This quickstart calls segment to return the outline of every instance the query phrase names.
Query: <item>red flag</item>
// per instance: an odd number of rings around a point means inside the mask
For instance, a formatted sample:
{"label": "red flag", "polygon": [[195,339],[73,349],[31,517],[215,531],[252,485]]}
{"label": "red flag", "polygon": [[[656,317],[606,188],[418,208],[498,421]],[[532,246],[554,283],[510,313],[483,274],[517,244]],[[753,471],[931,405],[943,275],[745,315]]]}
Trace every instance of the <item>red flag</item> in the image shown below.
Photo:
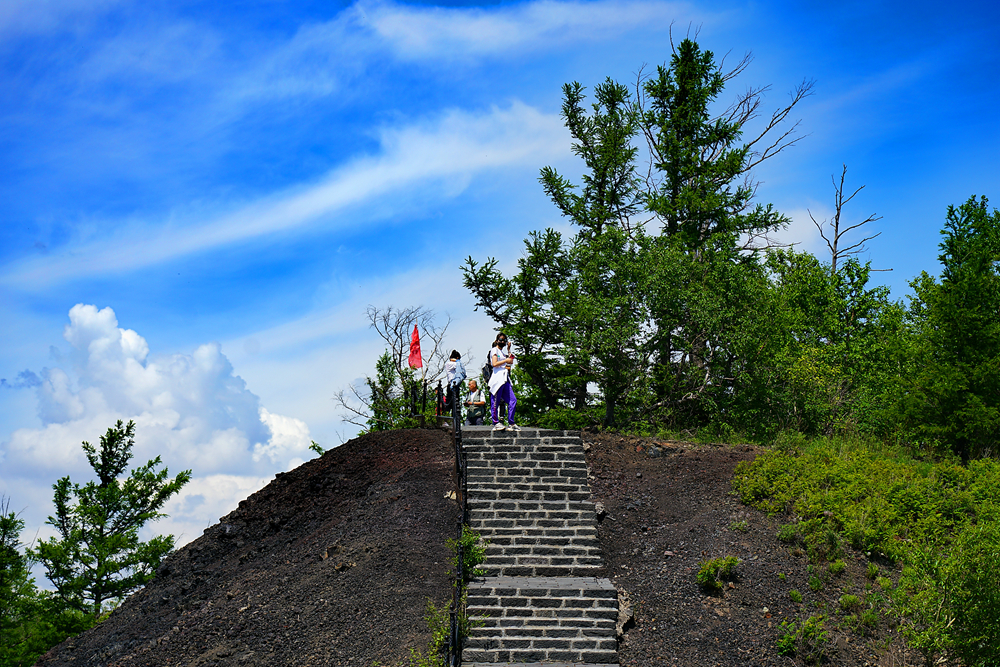
{"label": "red flag", "polygon": [[409,366],[412,368],[422,368],[422,361],[419,337],[417,325],[415,324],[410,344],[409,361]]}

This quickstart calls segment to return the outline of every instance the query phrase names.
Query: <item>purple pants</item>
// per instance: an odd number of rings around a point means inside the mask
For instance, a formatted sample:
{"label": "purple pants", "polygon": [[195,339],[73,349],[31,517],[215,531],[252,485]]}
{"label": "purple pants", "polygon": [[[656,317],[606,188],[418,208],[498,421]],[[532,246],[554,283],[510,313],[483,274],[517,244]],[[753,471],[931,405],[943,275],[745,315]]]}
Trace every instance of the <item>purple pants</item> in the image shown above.
{"label": "purple pants", "polygon": [[494,425],[499,423],[498,416],[498,402],[505,402],[508,406],[508,413],[507,424],[514,424],[514,418],[516,402],[516,398],[510,381],[508,380],[504,385],[497,390],[496,394],[491,394],[491,414]]}

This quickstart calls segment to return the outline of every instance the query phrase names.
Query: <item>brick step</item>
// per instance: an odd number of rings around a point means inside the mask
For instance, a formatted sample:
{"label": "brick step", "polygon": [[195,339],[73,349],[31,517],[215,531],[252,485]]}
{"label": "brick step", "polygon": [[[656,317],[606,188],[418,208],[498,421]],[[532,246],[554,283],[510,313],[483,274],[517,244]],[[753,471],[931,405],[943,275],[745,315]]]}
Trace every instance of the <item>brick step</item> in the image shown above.
{"label": "brick step", "polygon": [[467,485],[468,489],[477,493],[481,491],[495,491],[512,490],[522,492],[569,492],[590,494],[589,485],[585,479],[550,477],[520,477],[504,479],[503,477],[484,478],[478,479],[469,478]]}
{"label": "brick step", "polygon": [[493,431],[492,427],[482,426],[478,427],[462,427],[463,440],[523,439],[530,438],[562,438],[567,437],[579,439],[581,431],[577,430],[542,429],[533,427],[523,427],[518,431]]}
{"label": "brick step", "polygon": [[470,637],[465,640],[463,656],[478,650],[486,652],[495,651],[511,651],[510,657],[514,659],[524,657],[521,651],[544,650],[544,654],[536,656],[536,659],[547,660],[557,656],[551,655],[555,651],[566,652],[558,657],[581,660],[595,652],[610,652],[611,655],[601,655],[604,659],[617,657],[618,641],[614,636],[614,628],[611,628],[611,637],[554,638],[548,637],[475,637]]}
{"label": "brick step", "polygon": [[535,528],[521,529],[517,528],[497,529],[487,532],[480,532],[481,537],[491,545],[524,545],[545,544],[575,546],[599,544],[595,528],[591,527],[565,528]]}
{"label": "brick step", "polygon": [[[498,577],[502,576],[519,577],[594,577],[602,572],[602,562],[601,558],[593,559],[573,559],[586,562],[575,562],[571,564],[565,564],[546,562],[542,559],[521,558],[518,562],[496,562],[503,559],[488,560],[479,567],[487,577]],[[530,562],[536,560],[540,562]]]}
{"label": "brick step", "polygon": [[[474,579],[468,586],[468,608],[524,608],[535,611],[538,618],[560,619],[564,615],[556,614],[554,610],[601,610],[614,612],[607,617],[614,619],[617,613],[617,590],[608,579],[589,577],[505,577]],[[525,612],[513,612],[510,617],[525,618]],[[599,615],[594,618],[604,618],[608,615]],[[494,619],[503,618],[499,614]]]}
{"label": "brick step", "polygon": [[494,490],[477,489],[469,493],[470,497],[474,497],[478,502],[494,500],[518,500],[551,502],[568,501],[585,501],[590,499],[591,495],[589,490],[563,491],[539,491],[517,490],[513,489],[505,490],[498,489]]}
{"label": "brick step", "polygon": [[[463,662],[463,667],[580,667],[580,663],[558,662],[552,662],[546,661],[545,663],[537,662],[532,662],[528,663],[520,662],[515,663],[511,662],[498,662],[494,663],[478,662]],[[588,663],[586,667],[621,667],[617,661],[613,663]]]}
{"label": "brick step", "polygon": [[595,557],[599,559],[601,554],[599,541],[579,539],[575,543],[565,544],[540,540],[533,544],[504,544],[491,540],[486,549],[486,555],[490,560],[493,556],[508,558],[531,557],[563,557],[570,558]]}
{"label": "brick step", "polygon": [[[463,441],[463,451],[478,458],[494,455],[505,455],[512,459],[524,458],[521,454],[541,454],[545,455],[541,460],[559,460],[558,456],[569,456],[578,457],[583,454],[582,442],[575,438],[561,438],[553,442],[549,439],[504,440],[484,441]],[[548,456],[553,454],[556,458]]]}
{"label": "brick step", "polygon": [[[586,477],[587,467],[585,460],[580,461],[568,460],[553,460],[537,458],[480,458],[467,455],[468,475],[473,476],[487,475],[492,476],[522,476],[543,477],[548,476],[571,477]],[[532,457],[529,452],[525,457]]]}
{"label": "brick step", "polygon": [[[529,535],[520,533],[504,534],[494,534],[488,538],[489,547],[530,547],[543,545],[558,548],[571,548],[599,546],[596,531],[589,533],[566,534],[560,535],[537,534]],[[570,531],[559,531],[565,533]]]}

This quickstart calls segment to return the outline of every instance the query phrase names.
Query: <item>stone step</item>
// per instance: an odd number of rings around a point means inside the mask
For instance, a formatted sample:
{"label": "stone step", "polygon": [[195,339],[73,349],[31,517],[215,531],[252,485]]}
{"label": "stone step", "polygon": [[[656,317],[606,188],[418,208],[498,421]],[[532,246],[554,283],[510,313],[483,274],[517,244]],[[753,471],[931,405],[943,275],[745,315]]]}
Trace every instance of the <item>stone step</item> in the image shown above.
{"label": "stone step", "polygon": [[596,529],[592,527],[570,527],[568,528],[533,528],[521,529],[517,528],[503,529],[496,529],[488,533],[479,532],[489,546],[527,545],[542,544],[581,546],[594,544],[599,545]]}
{"label": "stone step", "polygon": [[615,628],[617,617],[617,592],[610,580],[596,577],[603,565],[588,481],[588,471],[579,432],[524,428],[518,432],[495,432],[486,427],[463,429],[463,445],[467,466],[467,498],[471,527],[487,539],[485,570],[487,577],[471,582],[468,593],[468,615],[480,625],[471,630],[461,657],[466,667],[517,665],[524,667],[618,667]]}
{"label": "stone step", "polygon": [[[581,667],[580,663],[558,662],[552,662],[546,661],[545,663],[537,662],[532,662],[528,663],[520,662],[515,663],[511,662],[498,662],[494,663],[478,662],[463,662],[463,667]],[[586,667],[620,667],[619,663],[589,663]]]}
{"label": "stone step", "polygon": [[516,562],[500,562],[496,559],[490,560],[479,566],[484,575],[490,578],[503,576],[514,577],[595,577],[602,572],[602,559],[584,559],[578,559],[574,562],[569,564],[546,562],[542,559],[537,559],[540,562],[531,562],[536,559],[522,558]]}
{"label": "stone step", "polygon": [[569,501],[585,501],[590,499],[590,490],[529,490],[509,489],[505,490],[501,488],[493,489],[477,488],[469,491],[469,497],[475,497],[478,502],[494,500],[518,500],[552,502]]}
{"label": "stone step", "polygon": [[615,624],[617,617],[617,592],[609,580],[590,577],[499,577],[472,582],[469,587],[468,608],[470,616],[483,624],[471,631],[463,652],[463,662],[477,661],[485,663],[548,661],[561,661],[569,663],[614,664],[617,659]]}
{"label": "stone step", "polygon": [[488,548],[532,547],[538,545],[544,545],[559,548],[598,547],[600,543],[597,538],[596,531],[575,533],[568,530],[563,530],[561,535],[547,534],[540,532],[533,534],[526,534],[522,531],[517,533],[495,534],[488,538]]}
{"label": "stone step", "polygon": [[580,438],[580,430],[567,430],[545,429],[530,427],[523,427],[518,431],[505,430],[501,431],[494,431],[491,426],[483,426],[473,427],[463,426],[462,431],[463,441],[472,440],[520,439],[541,438]]}

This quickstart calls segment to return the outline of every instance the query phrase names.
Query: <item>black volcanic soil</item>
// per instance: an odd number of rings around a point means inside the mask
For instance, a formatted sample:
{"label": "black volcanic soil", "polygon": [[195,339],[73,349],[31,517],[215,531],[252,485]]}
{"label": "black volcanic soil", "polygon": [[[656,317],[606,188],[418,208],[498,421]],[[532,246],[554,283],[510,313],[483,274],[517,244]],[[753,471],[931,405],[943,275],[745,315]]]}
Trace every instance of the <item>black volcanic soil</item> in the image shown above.
{"label": "black volcanic soil", "polygon": [[[845,592],[865,599],[867,558],[847,548],[843,558],[847,567],[843,574],[830,575],[823,566],[816,572],[824,587],[815,593],[810,587],[809,561],[805,555],[793,555],[790,548],[775,538],[780,525],[791,520],[787,517],[771,518],[741,504],[731,492],[732,472],[739,461],[751,461],[760,450],[751,446],[711,446],[605,434],[584,433],[594,501],[603,503],[608,515],[600,522],[599,533],[608,573],[619,589],[627,592],[636,611],[633,624],[618,647],[621,665],[664,665],[746,667],[806,665],[801,654],[791,657],[778,655],[777,645],[782,623],[822,615],[829,636],[824,664],[849,666],[922,664],[915,654],[904,654],[901,638],[890,620],[880,613],[878,627],[864,635],[852,630],[838,603]],[[720,594],[706,595],[695,582],[702,560],[732,555],[740,558],[736,580]],[[789,590],[802,592],[802,604],[791,601]]]}
{"label": "black volcanic soil", "polygon": [[158,666],[163,665],[360,665],[400,663],[412,647],[424,649],[430,637],[422,617],[428,597],[442,605],[451,599],[447,539],[455,537],[460,513],[458,504],[444,496],[455,488],[452,438],[439,430],[406,430],[371,434],[351,441],[279,477],[166,561],[153,582],[125,602],[102,624],[56,647],[39,661],[40,665]]}
{"label": "black volcanic soil", "polygon": [[[410,430],[371,434],[352,441],[276,479],[199,538],[170,557],[154,581],[123,604],[105,623],[55,648],[40,661],[40,665],[160,666],[403,665],[411,648],[423,649],[430,638],[423,617],[427,597],[443,605],[451,596],[446,540],[455,536],[459,507],[445,496],[454,488],[452,439],[442,431]],[[825,575],[822,591],[810,591],[807,558],[795,555],[775,537],[782,518],[772,519],[741,505],[730,493],[734,465],[757,455],[753,446],[718,447],[585,432],[593,497],[608,511],[599,528],[608,576],[630,596],[636,614],[620,644],[620,664],[746,667],[805,664],[801,657],[779,657],[776,646],[782,620],[824,615],[830,639],[826,664],[852,666],[917,664],[916,656],[903,654],[898,634],[883,615],[870,637],[850,630],[836,602],[845,591],[864,598],[866,558],[848,550],[844,575]],[[740,557],[736,581],[720,595],[705,595],[694,580],[701,560],[728,555]],[[800,605],[788,598],[791,588],[804,594]]]}

